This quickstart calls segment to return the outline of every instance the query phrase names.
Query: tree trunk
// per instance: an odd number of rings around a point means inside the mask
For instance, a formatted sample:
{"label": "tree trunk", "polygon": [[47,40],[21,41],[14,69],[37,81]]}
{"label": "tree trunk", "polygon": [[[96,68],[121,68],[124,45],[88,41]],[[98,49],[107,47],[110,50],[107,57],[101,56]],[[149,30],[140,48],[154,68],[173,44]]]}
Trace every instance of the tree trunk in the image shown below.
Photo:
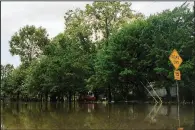
{"label": "tree trunk", "polygon": [[94,96],[96,99],[97,102],[98,100],[98,96],[97,92],[94,92]]}
{"label": "tree trunk", "polygon": [[69,95],[68,100],[70,104],[72,101],[72,93],[73,92],[69,91]]}
{"label": "tree trunk", "polygon": [[4,93],[2,100],[4,102],[6,97]]}
{"label": "tree trunk", "polygon": [[169,116],[171,112],[171,106],[170,103],[167,107],[167,114],[165,115]]}
{"label": "tree trunk", "polygon": [[43,95],[41,93],[40,99],[41,97],[40,101],[41,100],[42,103]]}
{"label": "tree trunk", "polygon": [[60,102],[63,102],[64,100],[62,95],[59,95],[57,100]]}
{"label": "tree trunk", "polygon": [[134,84],[138,87],[136,87],[134,93],[135,91],[135,99],[141,101],[145,101],[147,97],[146,93],[145,92],[145,88],[142,86],[138,84]]}
{"label": "tree trunk", "polygon": [[166,97],[168,102],[171,101],[171,97],[170,88],[169,87],[165,87],[167,93]]}
{"label": "tree trunk", "polygon": [[108,25],[109,27],[108,22],[108,18],[106,16],[105,20],[105,24],[106,24],[105,28],[106,32],[106,40],[107,38],[106,46],[108,46],[108,42],[109,34],[109,30]]}
{"label": "tree trunk", "polygon": [[68,112],[71,112],[72,110],[72,104],[70,102],[68,105]]}
{"label": "tree trunk", "polygon": [[45,97],[45,101],[48,102],[48,93],[46,91]]}
{"label": "tree trunk", "polygon": [[19,101],[20,93],[21,92],[17,92],[17,101]]}
{"label": "tree trunk", "polygon": [[109,83],[108,88],[108,102],[111,102],[112,101],[111,88]]}
{"label": "tree trunk", "polygon": [[74,94],[74,103],[76,101],[75,92]]}
{"label": "tree trunk", "polygon": [[126,101],[128,101],[128,94],[129,92],[128,85],[124,86],[127,88],[125,88],[126,90],[125,94],[126,96]]}
{"label": "tree trunk", "polygon": [[52,102],[56,102],[57,101],[56,96],[57,95],[52,95],[50,98],[51,103]]}
{"label": "tree trunk", "polygon": [[47,113],[48,109],[48,102],[46,100],[45,105],[45,110]]}
{"label": "tree trunk", "polygon": [[17,102],[16,107],[17,114],[19,114],[19,102]]}
{"label": "tree trunk", "polygon": [[67,103],[68,102],[69,96],[67,93],[66,98]]}

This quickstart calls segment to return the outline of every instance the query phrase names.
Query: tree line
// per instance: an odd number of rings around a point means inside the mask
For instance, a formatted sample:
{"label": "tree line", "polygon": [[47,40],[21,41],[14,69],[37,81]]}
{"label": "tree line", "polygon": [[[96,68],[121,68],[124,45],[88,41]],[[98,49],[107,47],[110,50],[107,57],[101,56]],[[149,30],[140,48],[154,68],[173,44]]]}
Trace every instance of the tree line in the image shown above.
{"label": "tree line", "polygon": [[173,76],[173,67],[168,58],[173,49],[177,49],[184,61],[180,67],[182,75],[182,79],[179,83],[180,87],[180,95],[182,100],[192,101],[195,90],[195,44],[193,38],[193,14],[188,5],[183,5],[172,10],[164,10],[163,12],[147,17],[140,13],[132,10],[130,2],[94,2],[91,5],[87,4],[84,10],[78,9],[67,11],[64,16],[65,24],[65,30],[50,40],[47,30],[42,27],[38,28],[32,25],[27,25],[23,27],[14,34],[9,41],[11,55],[19,55],[21,62],[19,66],[15,68],[11,64],[1,65],[1,96],[10,98],[13,100],[27,100],[31,101],[38,100],[43,100],[47,101],[49,97],[51,101],[64,101],[65,96],[70,103],[73,97],[86,94],[88,91],[92,91],[98,99],[98,95],[103,94],[108,97],[108,101],[115,100],[147,100],[147,93],[145,86],[149,83],[154,83],[154,88],[165,88],[167,93],[166,99],[170,101],[171,99],[170,87],[175,86],[175,82]]}

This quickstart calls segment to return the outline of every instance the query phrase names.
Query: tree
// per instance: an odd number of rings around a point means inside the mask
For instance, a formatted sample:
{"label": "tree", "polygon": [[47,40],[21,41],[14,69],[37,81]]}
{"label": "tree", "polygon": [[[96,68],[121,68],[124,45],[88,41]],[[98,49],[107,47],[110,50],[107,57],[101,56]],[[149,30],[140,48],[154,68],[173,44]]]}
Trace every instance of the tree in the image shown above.
{"label": "tree", "polygon": [[85,82],[84,82],[87,75],[89,69],[88,66],[88,55],[84,53],[86,53],[86,51],[81,48],[80,47],[80,42],[73,41],[68,38],[59,37],[60,40],[58,42],[54,43],[56,46],[56,53],[55,55],[51,55],[51,57],[55,63],[57,63],[58,69],[57,73],[54,74],[59,78],[56,81],[58,87],[64,90],[66,91],[64,92],[68,92],[69,97],[69,101],[71,101],[72,94],[73,94],[81,92],[86,89],[84,87]]}
{"label": "tree", "polygon": [[1,95],[5,96],[6,92],[7,92],[7,88],[6,85],[8,82],[8,78],[11,74],[14,69],[14,66],[10,64],[5,64],[7,65],[1,65]]}
{"label": "tree", "polygon": [[117,33],[112,36],[109,40],[109,45],[101,50],[100,54],[97,57],[96,67],[99,74],[104,75],[104,79],[107,83],[112,85],[112,90],[115,90],[115,94],[119,93],[124,95],[124,100],[126,100],[129,92],[134,90],[138,92],[134,92],[141,97],[143,95],[144,97],[144,91],[143,87],[140,82],[141,81],[143,80],[148,71],[145,68],[149,66],[147,62],[146,63],[147,58],[145,57],[149,51],[145,49],[143,42],[138,38],[140,38],[142,33],[141,30],[142,30],[147,26],[146,22],[142,20],[138,20],[128,25],[123,28]]}
{"label": "tree", "polygon": [[32,65],[30,67],[29,74],[26,82],[30,92],[35,94],[36,96],[39,92],[41,96],[42,95],[45,95],[45,97],[50,96],[51,101],[62,100],[64,96],[68,96],[70,101],[73,94],[75,94],[81,92],[85,90],[84,86],[85,82],[85,79],[88,71],[88,67],[87,56],[89,55],[84,54],[85,52],[86,51],[79,47],[80,45],[79,40],[77,43],[76,40],[72,44],[72,41],[63,34],[59,34],[45,47],[44,52],[45,56],[42,56],[39,61],[38,59],[34,61]]}
{"label": "tree", "polygon": [[[129,2],[95,2],[91,5],[86,5],[86,13],[89,17],[91,20],[91,25],[92,29],[95,34],[96,39],[104,39],[102,40],[106,42],[101,42],[103,43],[107,46],[109,42],[108,41],[109,38],[113,33],[114,32],[118,31],[123,25],[129,22],[133,21],[133,19],[142,18],[143,16],[142,14],[138,13],[133,13],[133,12],[130,7],[131,7],[131,3]],[[111,100],[111,91],[110,84],[108,84],[108,95],[109,103]],[[98,34],[102,34],[102,38],[98,38]]]}
{"label": "tree", "polygon": [[64,34],[68,39],[76,42],[80,42],[80,46],[87,52],[89,52],[93,51],[94,47],[94,45],[92,44],[90,44],[92,39],[91,40],[92,31],[91,27],[89,23],[89,19],[85,12],[83,10],[77,9],[75,10],[70,10],[66,12],[64,17],[65,21],[65,30]]}
{"label": "tree", "polygon": [[108,39],[111,34],[121,28],[125,23],[128,23],[138,18],[142,18],[144,16],[140,13],[136,13],[132,10],[131,9],[131,3],[129,2],[122,2],[116,1],[118,2],[93,2],[93,4],[91,5],[87,4],[86,7],[86,13],[89,17],[91,19],[91,23],[90,23],[94,32],[96,33],[96,37],[97,37],[97,33],[102,33],[103,35],[102,39]]}
{"label": "tree", "polygon": [[56,72],[57,67],[52,68],[50,67],[52,60],[51,58],[46,56],[41,56],[39,60],[37,59],[33,61],[27,70],[27,74],[28,73],[26,80],[25,78],[25,87],[26,87],[29,94],[29,97],[33,98],[34,97],[38,98],[40,100],[45,99],[45,101],[47,101],[50,91],[55,85],[54,82],[55,77],[53,77],[52,72]]}
{"label": "tree", "polygon": [[32,25],[33,26],[26,25],[17,32],[12,36],[10,42],[9,40],[10,48],[10,53],[13,55],[19,55],[22,62],[24,62],[28,63],[32,61],[32,60],[38,58],[42,53],[43,48],[44,50],[45,44],[46,46],[49,42],[48,35],[45,29],[41,27],[37,28],[36,27]]}
{"label": "tree", "polygon": [[[143,15],[140,13],[136,13],[130,9],[131,7],[131,3],[129,2],[95,2],[91,5],[87,4],[84,10],[77,9],[73,11],[74,10],[70,10],[66,12],[64,17],[65,19],[65,31],[66,35],[70,38],[70,37],[78,39],[85,48],[91,46],[93,49],[94,45],[93,47],[94,43],[96,47],[101,46],[97,44],[100,42],[94,42],[94,37],[95,35],[95,40],[98,41],[102,39],[108,39],[109,35],[111,35],[113,32],[118,30],[124,24],[134,20],[134,19],[143,18]],[[88,45],[90,44],[88,43],[93,42],[93,44]],[[102,38],[101,36],[102,33]]]}
{"label": "tree", "polygon": [[20,95],[23,96],[22,94],[25,94],[23,93],[28,94],[25,91],[24,84],[24,80],[26,76],[25,66],[24,65],[20,65],[20,66],[11,71],[9,75],[7,75],[7,76],[4,80],[3,90],[5,94],[11,98],[19,100]]}
{"label": "tree", "polygon": [[10,75],[14,68],[14,66],[10,64],[5,64],[7,65],[1,65],[1,80],[2,80],[6,77]]}

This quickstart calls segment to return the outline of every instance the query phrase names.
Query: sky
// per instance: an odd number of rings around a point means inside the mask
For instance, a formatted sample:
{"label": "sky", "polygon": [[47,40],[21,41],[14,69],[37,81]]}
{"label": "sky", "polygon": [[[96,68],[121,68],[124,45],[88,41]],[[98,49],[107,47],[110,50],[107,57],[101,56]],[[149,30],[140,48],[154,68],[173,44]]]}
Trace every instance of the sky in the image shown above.
{"label": "sky", "polygon": [[[9,39],[10,41],[12,35],[16,32],[22,27],[28,24],[29,25],[34,25],[37,27],[41,26],[45,28],[46,28],[50,38],[54,37],[55,36],[59,33],[64,31],[64,16],[65,12],[71,9],[79,8],[84,9],[86,4],[90,4],[93,3],[89,1],[75,2],[65,2],[60,1],[56,2],[36,2],[38,1],[30,2],[24,2],[20,1],[16,2],[10,2],[12,1],[7,2],[3,1],[2,3],[1,1],[1,64],[5,65],[6,64],[12,64],[16,67],[20,65],[20,60],[19,56],[12,56],[9,51]],[[172,9],[175,7],[182,5],[183,2],[143,2],[139,1],[141,2],[132,2],[132,9],[136,11],[140,12],[147,16],[160,12],[161,12],[166,9]],[[187,2],[190,3],[190,7],[194,6],[193,5],[193,2]]]}

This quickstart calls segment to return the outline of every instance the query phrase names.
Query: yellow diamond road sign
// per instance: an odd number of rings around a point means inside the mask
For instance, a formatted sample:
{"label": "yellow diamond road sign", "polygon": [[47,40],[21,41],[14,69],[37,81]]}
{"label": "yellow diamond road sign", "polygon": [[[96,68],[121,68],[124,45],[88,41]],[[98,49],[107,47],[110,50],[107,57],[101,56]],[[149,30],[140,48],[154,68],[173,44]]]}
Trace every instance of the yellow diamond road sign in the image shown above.
{"label": "yellow diamond road sign", "polygon": [[169,59],[175,68],[177,70],[180,66],[183,61],[182,59],[176,50],[174,49],[169,57]]}

